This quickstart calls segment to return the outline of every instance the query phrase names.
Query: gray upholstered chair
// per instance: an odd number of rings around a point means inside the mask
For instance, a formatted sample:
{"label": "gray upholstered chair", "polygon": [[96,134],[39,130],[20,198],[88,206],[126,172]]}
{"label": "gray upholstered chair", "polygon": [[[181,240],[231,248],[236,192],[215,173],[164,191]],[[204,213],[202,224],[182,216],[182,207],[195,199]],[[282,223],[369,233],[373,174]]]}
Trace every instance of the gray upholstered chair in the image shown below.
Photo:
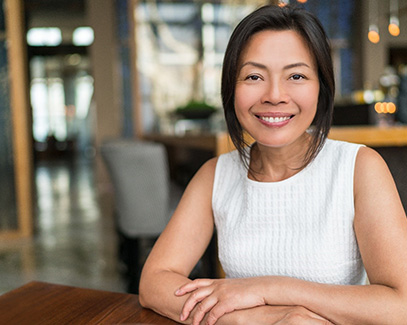
{"label": "gray upholstered chair", "polygon": [[117,139],[104,142],[101,146],[100,151],[109,172],[114,191],[116,212],[116,224],[119,236],[119,255],[126,267],[126,273],[128,281],[127,292],[137,293],[141,269],[147,254],[142,248],[146,241],[154,242],[166,226],[182,194],[182,189],[170,182],[169,175],[167,154],[164,145],[151,142],[128,139]]}

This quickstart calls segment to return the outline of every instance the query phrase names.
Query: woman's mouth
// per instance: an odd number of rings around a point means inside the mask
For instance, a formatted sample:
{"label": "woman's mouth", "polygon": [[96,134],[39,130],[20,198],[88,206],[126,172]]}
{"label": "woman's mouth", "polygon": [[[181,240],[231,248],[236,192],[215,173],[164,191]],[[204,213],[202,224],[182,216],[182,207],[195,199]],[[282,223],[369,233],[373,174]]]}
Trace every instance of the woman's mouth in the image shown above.
{"label": "woman's mouth", "polygon": [[292,115],[290,116],[282,116],[278,117],[264,116],[256,116],[263,121],[270,123],[278,123],[286,121],[292,118],[294,116]]}
{"label": "woman's mouth", "polygon": [[270,114],[255,114],[256,118],[260,121],[259,122],[268,127],[277,128],[282,127],[290,123],[290,120],[296,115],[290,115],[286,113],[276,113],[272,114],[268,113]]}

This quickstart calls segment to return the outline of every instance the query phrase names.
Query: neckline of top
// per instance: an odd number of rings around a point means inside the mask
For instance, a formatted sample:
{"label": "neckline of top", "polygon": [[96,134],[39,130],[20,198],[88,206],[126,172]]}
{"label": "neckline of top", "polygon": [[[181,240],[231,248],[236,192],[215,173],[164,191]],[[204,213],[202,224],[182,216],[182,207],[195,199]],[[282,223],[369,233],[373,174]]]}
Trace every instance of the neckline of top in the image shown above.
{"label": "neckline of top", "polygon": [[[258,186],[277,186],[287,184],[296,180],[306,174],[307,174],[310,169],[317,164],[317,163],[321,158],[323,151],[325,151],[326,145],[329,140],[328,138],[324,144],[322,148],[315,158],[304,168],[298,172],[291,176],[283,180],[279,181],[271,182],[267,182],[257,181],[249,178],[248,171],[244,164],[240,164],[242,171],[246,181],[250,184]],[[246,147],[247,156],[245,157],[246,163],[249,163],[251,146]]]}

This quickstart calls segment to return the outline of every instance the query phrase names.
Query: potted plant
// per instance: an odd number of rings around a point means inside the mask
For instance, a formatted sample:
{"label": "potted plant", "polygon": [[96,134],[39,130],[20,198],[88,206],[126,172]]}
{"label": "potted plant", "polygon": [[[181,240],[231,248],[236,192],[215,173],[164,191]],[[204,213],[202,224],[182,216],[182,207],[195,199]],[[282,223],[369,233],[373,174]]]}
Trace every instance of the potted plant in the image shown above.
{"label": "potted plant", "polygon": [[186,119],[206,119],[210,117],[216,110],[216,108],[210,105],[203,101],[199,101],[193,100],[189,102],[186,105],[178,107],[175,111],[176,114],[181,116]]}

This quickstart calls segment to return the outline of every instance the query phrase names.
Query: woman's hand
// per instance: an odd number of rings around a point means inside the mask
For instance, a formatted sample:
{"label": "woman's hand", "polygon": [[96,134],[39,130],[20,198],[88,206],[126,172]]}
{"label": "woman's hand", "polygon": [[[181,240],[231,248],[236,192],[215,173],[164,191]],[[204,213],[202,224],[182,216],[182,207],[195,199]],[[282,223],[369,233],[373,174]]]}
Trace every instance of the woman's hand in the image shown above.
{"label": "woman's hand", "polygon": [[[239,310],[223,315],[216,323],[216,325],[248,325],[246,324],[255,325],[288,325],[292,324],[297,325],[333,325],[333,323],[303,307],[299,306],[261,306],[248,309]],[[206,324],[207,317],[206,316],[200,324]]]}
{"label": "woman's hand", "polygon": [[192,324],[199,324],[205,316],[205,323],[210,325],[215,324],[217,320],[225,314],[237,310],[261,306],[266,304],[261,289],[264,288],[264,277],[252,277],[254,278],[234,279],[198,279],[181,286],[175,293],[178,297],[191,292],[191,294],[184,304],[180,317],[181,321],[187,320],[192,310],[195,308],[192,318]]}
{"label": "woman's hand", "polygon": [[277,325],[291,325],[289,324],[298,325],[333,325],[333,323],[319,315],[314,313],[311,311],[301,306],[268,306],[272,308],[280,309],[279,311],[275,310],[274,312],[277,317],[277,315],[282,318],[270,324]]}

